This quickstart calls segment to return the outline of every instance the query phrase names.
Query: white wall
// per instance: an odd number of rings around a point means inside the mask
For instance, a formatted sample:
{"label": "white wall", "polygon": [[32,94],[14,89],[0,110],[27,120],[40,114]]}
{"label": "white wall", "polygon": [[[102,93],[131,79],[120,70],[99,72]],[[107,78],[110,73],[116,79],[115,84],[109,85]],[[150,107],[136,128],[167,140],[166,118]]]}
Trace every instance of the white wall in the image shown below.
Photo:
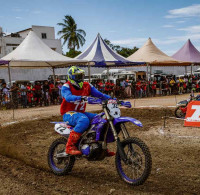
{"label": "white wall", "polygon": [[[52,75],[52,71],[51,70],[47,68],[43,69],[22,69],[14,68],[16,69],[11,69],[11,72],[12,80],[32,80],[30,81],[38,80],[42,80],[47,79],[49,75]],[[152,74],[154,70],[163,70],[164,74],[165,73],[180,75],[185,73],[185,68],[183,67],[153,67],[152,70]],[[0,79],[3,78],[8,82],[8,73],[7,69],[0,69]],[[91,74],[93,74],[102,73],[105,68],[91,68]],[[129,67],[131,68],[126,68],[126,70],[145,71],[146,71],[146,67]],[[58,74],[67,74],[67,68],[63,68],[59,69],[56,69],[55,73]],[[88,68],[81,68],[85,70],[86,75],[88,75]],[[196,66],[192,68],[195,71],[200,66]],[[190,71],[190,67],[189,66],[187,70],[188,72]]]}
{"label": "white wall", "polygon": [[18,33],[20,34],[20,35],[23,39],[26,38],[26,37],[31,30],[31,29],[27,30],[24,31]]}
{"label": "white wall", "polygon": [[39,26],[34,26],[33,24],[32,29],[37,35],[39,37],[42,39],[42,35],[40,34],[45,33],[47,34],[47,39],[51,39],[49,40],[54,39],[55,39],[55,32],[54,27]]}

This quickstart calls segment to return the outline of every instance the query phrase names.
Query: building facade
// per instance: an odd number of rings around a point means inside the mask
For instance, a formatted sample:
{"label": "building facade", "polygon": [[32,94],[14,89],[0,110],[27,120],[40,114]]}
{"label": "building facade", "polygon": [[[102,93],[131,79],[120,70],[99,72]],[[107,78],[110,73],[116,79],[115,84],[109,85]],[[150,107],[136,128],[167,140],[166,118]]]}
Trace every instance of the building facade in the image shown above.
{"label": "building facade", "polygon": [[61,41],[60,39],[55,39],[55,32],[54,27],[40,26],[32,25],[32,27],[30,28],[6,35],[3,32],[1,26],[0,29],[0,58],[4,57],[4,56],[13,51],[16,47],[20,45],[21,43],[26,37],[31,30],[35,32],[37,35],[37,36],[41,38],[45,44],[49,46],[50,48],[59,53],[62,54],[62,50]]}
{"label": "building facade", "polygon": [[[44,43],[50,47],[50,48],[59,53],[62,54],[62,51],[61,40],[55,38],[55,32],[54,27],[43,26],[39,26],[33,25],[32,27],[27,29],[23,30],[7,35],[3,32],[1,26],[0,29],[0,58],[4,57],[18,47],[21,43],[26,37],[31,30],[35,32],[37,36],[41,38]],[[16,69],[11,69],[11,73],[12,81],[19,80],[28,80],[32,81],[39,80],[47,79],[50,74],[51,76],[52,72],[52,71],[48,69],[30,69],[14,68]],[[7,69],[0,69],[0,79],[5,79],[7,83],[8,81],[8,74]]]}

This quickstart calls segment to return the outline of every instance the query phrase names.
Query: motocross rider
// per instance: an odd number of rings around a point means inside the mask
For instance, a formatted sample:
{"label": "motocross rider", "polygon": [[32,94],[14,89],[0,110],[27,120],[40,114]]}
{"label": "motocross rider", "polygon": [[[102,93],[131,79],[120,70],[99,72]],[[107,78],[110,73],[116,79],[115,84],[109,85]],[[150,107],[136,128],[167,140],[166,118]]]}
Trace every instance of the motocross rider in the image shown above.
{"label": "motocross rider", "polygon": [[[91,96],[100,98],[105,100],[106,99],[110,99],[111,97],[102,93],[97,90],[94,86],[87,82],[84,82],[84,70],[81,69],[75,66],[72,66],[68,71],[68,82],[65,83],[62,87],[61,92],[63,99],[61,106],[60,111],[63,116],[63,120],[69,124],[69,125],[74,127],[74,128],[70,133],[67,144],[66,145],[66,152],[67,154],[76,155],[82,155],[81,151],[79,151],[75,145],[77,143],[81,136],[83,132],[87,130],[90,124],[90,122],[96,114],[92,113],[85,112],[86,107],[85,96]],[[107,156],[112,156],[116,153],[113,152],[109,152],[108,150]]]}

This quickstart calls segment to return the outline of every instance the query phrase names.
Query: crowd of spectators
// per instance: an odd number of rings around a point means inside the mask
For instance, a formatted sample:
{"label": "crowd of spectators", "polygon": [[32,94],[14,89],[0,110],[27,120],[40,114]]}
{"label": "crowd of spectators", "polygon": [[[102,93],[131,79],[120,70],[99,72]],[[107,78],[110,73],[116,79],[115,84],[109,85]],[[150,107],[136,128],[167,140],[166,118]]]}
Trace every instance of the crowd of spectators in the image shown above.
{"label": "crowd of spectators", "polygon": [[7,83],[3,83],[0,92],[0,100],[1,106],[5,107],[11,107],[11,102],[15,109],[16,108],[20,107],[24,108],[36,106],[49,106],[50,104],[54,105],[56,104],[60,104],[62,101],[61,93],[61,89],[63,84],[61,82],[57,82],[55,86],[53,82],[45,81],[43,82],[35,82],[34,84],[30,83],[23,83],[19,84],[13,83],[13,85],[9,89],[6,84]]}
{"label": "crowd of spectators", "polygon": [[122,98],[137,98],[150,97],[158,95],[176,95],[186,93],[190,93],[191,91],[196,92],[200,92],[200,77],[190,76],[177,77],[173,76],[169,77],[163,76],[159,76],[161,77],[157,77],[151,78],[149,82],[145,79],[137,79],[135,82],[134,80],[130,81],[129,80],[121,79],[116,80],[116,84],[113,83],[113,81],[106,81],[106,82],[102,80],[98,81],[93,81],[92,83],[96,88],[105,93],[111,95],[112,93],[115,97]]}
{"label": "crowd of spectators", "polygon": [[[189,76],[177,77],[169,77],[163,76],[161,77],[156,77],[152,78],[148,81],[144,79],[138,79],[134,81],[122,79],[117,79],[115,83],[111,80],[106,81],[102,80],[96,80],[91,82],[97,89],[103,93],[109,94],[121,99],[128,98],[135,98],[152,97],[158,95],[174,95],[186,93],[196,92],[200,92],[200,77]],[[2,83],[2,87],[0,90],[0,106],[11,107],[11,102],[15,109],[16,108],[20,107],[24,108],[36,106],[46,106],[58,104],[61,104],[62,101],[61,90],[63,83],[57,81],[55,86],[53,81],[45,81],[43,82],[27,83],[23,83],[19,85],[14,82],[11,88],[7,87],[6,83]]]}

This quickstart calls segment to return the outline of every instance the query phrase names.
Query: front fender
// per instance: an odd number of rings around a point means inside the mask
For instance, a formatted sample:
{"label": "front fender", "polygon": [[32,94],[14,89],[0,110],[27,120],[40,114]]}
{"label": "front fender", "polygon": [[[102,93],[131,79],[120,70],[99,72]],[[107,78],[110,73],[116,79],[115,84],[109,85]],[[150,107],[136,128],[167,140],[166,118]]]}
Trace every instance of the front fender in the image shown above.
{"label": "front fender", "polygon": [[120,118],[116,118],[113,120],[113,124],[116,125],[118,123],[123,123],[130,122],[140,127],[143,127],[142,123],[138,120],[130,117],[118,117]]}

